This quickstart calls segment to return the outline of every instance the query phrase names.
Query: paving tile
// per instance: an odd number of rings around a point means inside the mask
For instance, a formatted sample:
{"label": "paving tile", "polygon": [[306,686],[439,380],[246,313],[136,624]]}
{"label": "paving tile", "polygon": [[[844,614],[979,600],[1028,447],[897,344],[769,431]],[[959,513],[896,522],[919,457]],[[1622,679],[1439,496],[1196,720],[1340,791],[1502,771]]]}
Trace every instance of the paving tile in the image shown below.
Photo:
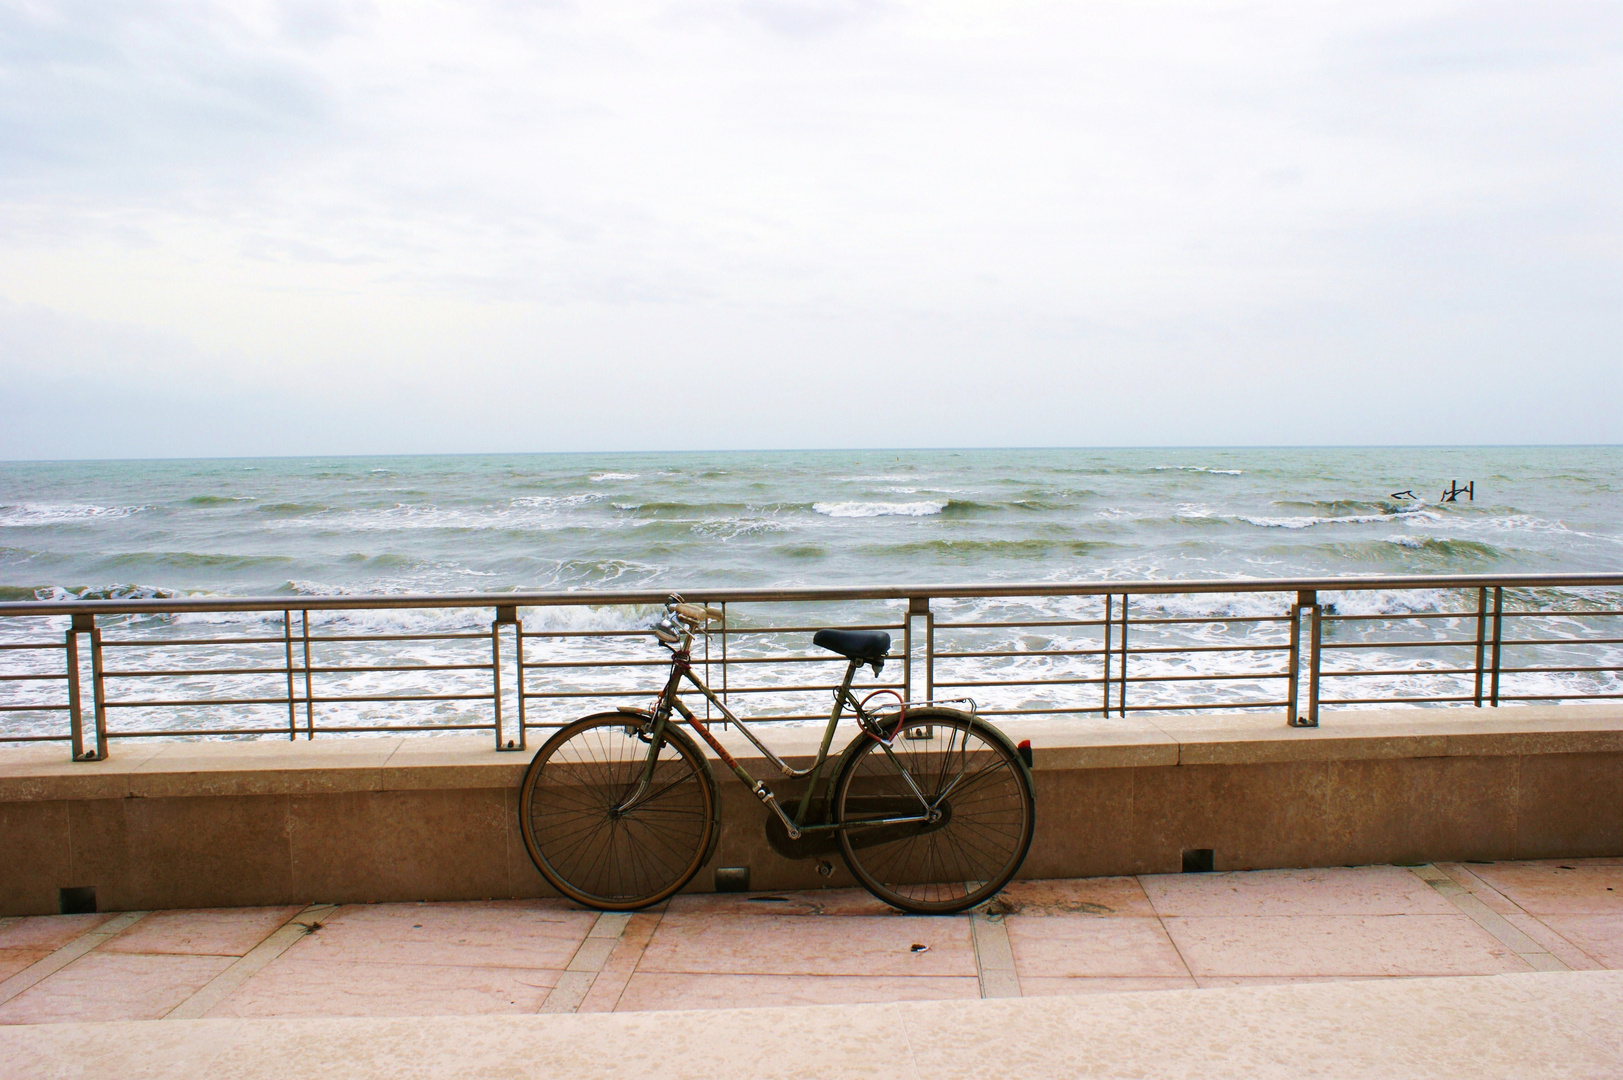
{"label": "paving tile", "polygon": [[678,896],[670,901],[669,910],[678,914],[805,915],[845,915],[899,916],[905,914],[881,901],[863,889],[829,889],[821,890],[738,893],[686,894]]}
{"label": "paving tile", "polygon": [[212,1017],[287,1017],[460,1015],[537,1012],[562,972],[557,970],[510,967],[307,960],[290,964],[284,957],[257,974],[208,1014]]}
{"label": "paving tile", "polygon": [[1525,962],[1463,914],[1446,915],[1373,916],[1356,915],[1229,917],[1182,917],[1165,919],[1166,928],[1193,975],[1275,976],[1440,975],[1491,974],[1530,970]]}
{"label": "paving tile", "polygon": [[230,957],[170,955],[134,955],[90,952],[0,1007],[0,1023],[17,1024],[76,1022],[108,1020],[145,1020],[160,1018],[226,968],[232,961]]}
{"label": "paving tile", "polygon": [[1022,988],[1028,977],[1187,977],[1189,972],[1159,919],[1140,917],[1101,918],[1083,915],[1016,916],[1004,919]]}
{"label": "paving tile", "polygon": [[1023,997],[1059,996],[1140,991],[1196,989],[1196,980],[1186,975],[1181,977],[1126,977],[1106,976],[1084,977],[1022,977],[1020,982]]}
{"label": "paving tile", "polygon": [[1606,966],[1567,940],[1538,917],[1517,911],[1503,915],[1505,919],[1572,970],[1599,970]]}
{"label": "paving tile", "polygon": [[1198,976],[1193,980],[1199,988],[1213,988],[1247,986],[1290,985],[1299,984],[1374,981],[1385,979],[1414,978],[1419,976],[1322,976]]}
{"label": "paving tile", "polygon": [[624,1012],[675,1009],[711,1009],[768,1006],[786,1006],[979,998],[979,983],[975,977],[926,977],[681,974],[639,971],[632,976],[615,1011]]}
{"label": "paving tile", "polygon": [[1523,909],[1535,915],[1623,913],[1623,865],[1581,861],[1472,864],[1470,870]]}
{"label": "paving tile", "polygon": [[25,969],[44,957],[48,956],[55,950],[47,948],[0,948],[0,982]]}
{"label": "paving tile", "polygon": [[605,1012],[614,1011],[631,977],[641,960],[645,949],[663,915],[663,911],[633,913],[608,958],[576,1011],[581,1012]]}
{"label": "paving tile", "polygon": [[598,913],[570,908],[560,901],[536,900],[456,903],[345,905],[324,921],[319,931],[304,936],[277,963],[312,961],[563,969],[591,928]]}
{"label": "paving tile", "polygon": [[1446,862],[1435,864],[1438,869],[1480,900],[1483,904],[1496,913],[1507,916],[1523,910],[1474,873],[1467,864]]}
{"label": "paving tile", "polygon": [[1103,877],[1079,879],[1045,879],[1010,882],[988,907],[988,913],[1032,915],[1069,914],[1136,916],[1152,916],[1156,913],[1138,879],[1133,877]]}
{"label": "paving tile", "polygon": [[153,912],[125,932],[99,946],[98,951],[119,953],[180,954],[242,956],[302,910],[298,905],[285,907],[204,909]]}
{"label": "paving tile", "polygon": [[1623,913],[1596,915],[1544,915],[1542,921],[1563,938],[1596,962],[1599,966],[1609,969],[1623,969]]}
{"label": "paving tile", "polygon": [[75,915],[35,916],[21,918],[0,930],[0,948],[42,948],[53,951],[114,917],[113,913]]}
{"label": "paving tile", "polygon": [[[788,975],[974,976],[976,969],[968,919],[909,916],[855,916],[833,917],[683,913],[672,904],[649,942],[639,968],[640,972]],[[915,953],[914,944],[927,947]]]}
{"label": "paving tile", "polygon": [[1371,866],[1145,876],[1141,880],[1155,911],[1162,916],[1250,916],[1451,914],[1455,908],[1419,877],[1403,867]]}

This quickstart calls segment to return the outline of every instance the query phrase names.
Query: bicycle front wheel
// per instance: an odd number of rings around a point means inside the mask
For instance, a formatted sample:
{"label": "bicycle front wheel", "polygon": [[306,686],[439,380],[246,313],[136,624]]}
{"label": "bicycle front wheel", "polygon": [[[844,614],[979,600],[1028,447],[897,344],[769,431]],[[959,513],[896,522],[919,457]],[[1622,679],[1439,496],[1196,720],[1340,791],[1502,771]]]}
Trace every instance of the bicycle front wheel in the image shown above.
{"label": "bicycle front wheel", "polygon": [[[648,718],[619,712],[586,717],[559,730],[538,752],[523,780],[520,805],[521,831],[530,856],[546,880],[562,894],[585,905],[606,910],[635,910],[669,898],[691,880],[710,856],[719,826],[714,778],[698,749],[683,733],[667,725],[657,750],[653,749]],[[655,754],[652,775],[647,774],[650,753]]]}
{"label": "bicycle front wheel", "polygon": [[[982,721],[953,709],[912,709],[889,750],[871,738],[848,759],[837,781],[834,808],[843,858],[851,872],[873,895],[899,909],[922,914],[944,914],[968,909],[993,897],[1017,872],[1031,844],[1035,823],[1034,798],[1026,770],[1006,741]],[[932,820],[907,824],[863,825],[864,821],[913,817],[927,812]]]}

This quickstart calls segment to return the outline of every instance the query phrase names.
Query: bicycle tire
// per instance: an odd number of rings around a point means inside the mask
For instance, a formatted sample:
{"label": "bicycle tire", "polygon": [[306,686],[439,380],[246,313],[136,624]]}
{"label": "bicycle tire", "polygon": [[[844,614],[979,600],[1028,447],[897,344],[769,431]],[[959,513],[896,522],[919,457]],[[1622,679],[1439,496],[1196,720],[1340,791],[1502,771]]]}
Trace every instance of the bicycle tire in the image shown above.
{"label": "bicycle tire", "polygon": [[[878,741],[864,734],[865,744],[848,755],[837,779],[833,808],[843,858],[852,875],[876,897],[903,911],[922,914],[946,914],[966,910],[991,899],[1019,871],[1034,835],[1035,807],[1029,773],[1012,747],[995,728],[968,714],[946,709],[910,709],[890,749],[929,801],[940,800],[941,817],[931,824],[849,827],[867,815],[905,816],[921,806],[916,794]],[[908,734],[932,729],[932,738],[908,738]]]}
{"label": "bicycle tire", "polygon": [[715,779],[701,753],[685,734],[669,725],[664,730],[649,798],[623,814],[616,809],[639,785],[647,759],[649,718],[624,712],[586,716],[560,729],[539,749],[522,782],[519,814],[522,835],[530,857],[547,882],[568,898],[600,910],[635,910],[666,900],[689,882],[711,856],[720,829]]}

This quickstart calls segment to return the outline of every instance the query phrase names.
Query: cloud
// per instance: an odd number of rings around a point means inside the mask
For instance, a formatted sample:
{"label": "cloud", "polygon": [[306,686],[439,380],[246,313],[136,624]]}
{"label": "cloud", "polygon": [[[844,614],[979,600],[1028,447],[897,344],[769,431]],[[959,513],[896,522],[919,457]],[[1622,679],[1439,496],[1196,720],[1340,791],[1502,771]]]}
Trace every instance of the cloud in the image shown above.
{"label": "cloud", "polygon": [[[1536,355],[1547,387],[1617,386],[1619,259],[1620,18],[1612,5],[1127,3],[954,5],[885,3],[451,4],[211,3],[0,5],[0,296],[123,342],[121,376],[139,387],[219,368],[250,384],[321,380],[339,394],[384,387],[412,415],[475,417],[514,384],[560,399],[580,421],[527,434],[558,450],[603,437],[596,417],[659,433],[662,400],[736,417],[727,436],[794,445],[941,439],[928,425],[828,431],[820,413],[782,403],[840,404],[804,375],[821,364],[955,413],[980,412],[975,443],[1400,439],[1421,419],[1326,364],[1469,398],[1469,413],[1445,421],[1451,439],[1537,438],[1550,429],[1511,406],[1546,394],[1523,374]],[[486,449],[494,436],[472,418],[401,447],[399,424],[374,430],[392,449]],[[1093,409],[1100,386],[1138,423],[1093,430],[1031,418]],[[1620,421],[1600,417],[1564,428],[1585,439],[1623,437]],[[1340,419],[1280,424],[1275,410]],[[1229,371],[1233,389],[1207,386],[1212,370]]]}

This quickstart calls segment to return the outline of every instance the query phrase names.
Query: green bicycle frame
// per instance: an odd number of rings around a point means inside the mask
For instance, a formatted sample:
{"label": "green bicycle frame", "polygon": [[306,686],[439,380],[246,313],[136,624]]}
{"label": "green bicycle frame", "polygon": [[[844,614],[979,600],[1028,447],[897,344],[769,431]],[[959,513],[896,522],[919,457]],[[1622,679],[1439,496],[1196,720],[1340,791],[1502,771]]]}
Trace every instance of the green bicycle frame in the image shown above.
{"label": "green bicycle frame", "polygon": [[[832,709],[815,760],[809,768],[800,771],[788,765],[753,733],[746,722],[732,712],[692,670],[687,638],[680,649],[674,649],[671,672],[652,717],[648,757],[639,786],[617,809],[627,811],[649,796],[663,734],[673,711],[679,713],[688,724],[751,791],[778,816],[792,840],[808,832],[933,822],[940,814],[939,809],[926,798],[900,760],[883,740],[876,740],[920,801],[920,814],[840,823],[806,824],[806,817],[829,757],[833,737],[847,703],[859,718],[866,716],[849,688],[862,661],[850,659],[842,684],[835,693]],[[793,819],[784,811],[767,785],[750,774],[721,744],[679,697],[684,678],[744,734],[754,747],[788,779],[808,779],[805,796],[800,799]]]}

